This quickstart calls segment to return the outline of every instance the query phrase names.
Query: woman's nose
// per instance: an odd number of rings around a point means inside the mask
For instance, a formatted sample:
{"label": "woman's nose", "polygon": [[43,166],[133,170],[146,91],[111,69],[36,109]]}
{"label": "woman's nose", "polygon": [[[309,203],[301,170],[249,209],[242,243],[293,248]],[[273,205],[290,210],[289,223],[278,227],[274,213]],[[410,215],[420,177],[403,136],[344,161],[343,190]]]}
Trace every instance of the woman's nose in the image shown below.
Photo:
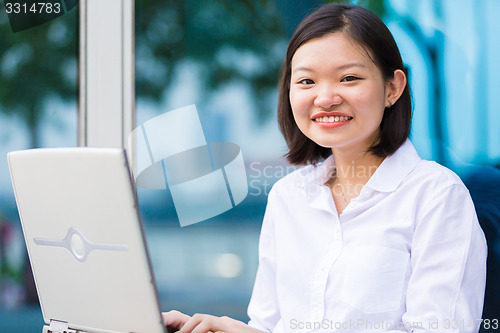
{"label": "woman's nose", "polygon": [[335,106],[340,105],[343,101],[342,97],[336,93],[331,89],[323,89],[323,90],[319,92],[314,101],[315,106],[316,106],[323,109],[328,110]]}

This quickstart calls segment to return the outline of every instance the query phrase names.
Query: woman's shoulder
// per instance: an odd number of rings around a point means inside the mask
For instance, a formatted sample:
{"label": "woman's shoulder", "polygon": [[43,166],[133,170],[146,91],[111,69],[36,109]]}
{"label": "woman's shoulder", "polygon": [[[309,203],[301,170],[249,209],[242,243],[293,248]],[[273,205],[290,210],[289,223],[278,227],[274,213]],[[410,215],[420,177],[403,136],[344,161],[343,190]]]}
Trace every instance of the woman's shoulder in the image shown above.
{"label": "woman's shoulder", "polygon": [[[408,139],[394,154],[386,158],[375,174],[375,183],[379,185],[378,187],[383,189],[410,188],[415,190],[424,188],[432,190],[437,190],[455,185],[464,186],[461,180],[457,174],[448,168],[436,162],[428,160],[422,159],[411,142]],[[380,183],[384,183],[383,187]]]}
{"label": "woman's shoulder", "polygon": [[426,160],[422,159],[416,166],[412,173],[408,176],[427,186],[432,186],[432,191],[439,191],[443,189],[452,187],[454,186],[466,188],[460,177],[456,173],[450,169],[434,161]]}
{"label": "woman's shoulder", "polygon": [[305,166],[294,170],[280,178],[273,184],[271,189],[269,193],[269,197],[274,197],[278,192],[280,196],[284,193],[289,193],[292,191],[302,188],[304,183],[304,175],[311,166]]}

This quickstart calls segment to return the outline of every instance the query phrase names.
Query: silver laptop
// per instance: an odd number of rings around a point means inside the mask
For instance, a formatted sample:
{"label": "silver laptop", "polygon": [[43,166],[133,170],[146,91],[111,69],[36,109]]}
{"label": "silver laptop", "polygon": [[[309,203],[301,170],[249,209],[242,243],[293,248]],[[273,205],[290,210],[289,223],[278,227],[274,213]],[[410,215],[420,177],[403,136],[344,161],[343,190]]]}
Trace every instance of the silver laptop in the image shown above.
{"label": "silver laptop", "polygon": [[130,174],[125,151],[118,148],[56,148],[19,151],[8,153],[9,167],[22,227],[45,323],[44,332],[142,332],[147,333],[166,332],[162,320],[159,301],[146,245],[134,188]]}

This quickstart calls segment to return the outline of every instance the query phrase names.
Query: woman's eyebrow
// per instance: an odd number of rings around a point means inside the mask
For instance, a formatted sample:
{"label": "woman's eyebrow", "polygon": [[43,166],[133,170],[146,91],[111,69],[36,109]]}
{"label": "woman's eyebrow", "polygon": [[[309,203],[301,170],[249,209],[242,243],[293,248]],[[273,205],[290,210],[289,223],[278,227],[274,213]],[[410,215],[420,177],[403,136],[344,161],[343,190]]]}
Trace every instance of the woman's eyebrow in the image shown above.
{"label": "woman's eyebrow", "polygon": [[311,72],[315,71],[314,70],[308,67],[302,66],[298,66],[300,67],[292,68],[292,73],[300,71]]}
{"label": "woman's eyebrow", "polygon": [[353,63],[349,63],[341,65],[335,68],[338,70],[342,70],[354,67],[359,67],[366,68],[366,65],[362,64],[364,63],[356,62],[351,62]]}
{"label": "woman's eyebrow", "polygon": [[[358,62],[350,62],[352,63],[347,63],[339,66],[334,69],[337,70],[343,70],[354,67],[359,67],[366,68],[367,66],[362,63]],[[314,72],[315,70],[309,67],[305,66],[299,66],[297,67],[292,69],[292,73],[294,73],[300,71],[310,72]]]}

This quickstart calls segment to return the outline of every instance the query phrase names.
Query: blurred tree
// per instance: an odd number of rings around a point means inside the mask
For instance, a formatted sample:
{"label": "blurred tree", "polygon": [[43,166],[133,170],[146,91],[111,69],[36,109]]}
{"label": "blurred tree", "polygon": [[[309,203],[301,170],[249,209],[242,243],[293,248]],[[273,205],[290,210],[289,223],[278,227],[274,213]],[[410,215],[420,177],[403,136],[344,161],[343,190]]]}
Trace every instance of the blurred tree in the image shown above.
{"label": "blurred tree", "polygon": [[229,82],[244,81],[248,83],[255,100],[258,112],[258,118],[262,120],[267,112],[265,100],[268,93],[277,86],[279,70],[284,53],[284,44],[286,40],[282,21],[274,0],[199,0],[169,1],[144,0],[136,2],[136,32],[138,37],[136,41],[136,75],[137,97],[159,101],[164,91],[176,83],[174,76],[176,67],[183,62],[190,61],[197,64],[201,70],[203,87],[208,88],[203,92],[208,93]]}
{"label": "blurred tree", "polygon": [[379,17],[383,17],[386,12],[385,5],[385,1],[387,0],[328,0],[325,2],[332,3],[336,3],[350,5],[355,5],[363,7],[369,10],[374,13]]}
{"label": "blurred tree", "polygon": [[[174,75],[176,67],[183,62],[190,61],[197,64],[203,73],[202,81],[208,93],[230,82],[244,81],[248,84],[255,101],[258,119],[262,120],[275,110],[268,110],[267,95],[276,88],[280,69],[288,37],[285,27],[287,18],[283,18],[283,13],[291,3],[274,0],[192,0],[176,1],[142,0],[136,2],[136,31],[141,37],[136,39],[136,82],[138,97],[159,101],[165,91],[176,82]],[[39,124],[44,114],[46,103],[50,98],[58,98],[64,101],[75,100],[77,95],[77,67],[78,39],[77,11],[73,10],[59,18],[28,30],[12,33],[4,8],[0,8],[0,112],[20,117],[26,123],[30,136],[30,146],[39,147]],[[383,0],[357,1],[380,15],[383,11]],[[307,0],[307,7],[311,9],[317,6],[322,0]],[[303,17],[305,11],[301,10],[293,15]]]}
{"label": "blurred tree", "polygon": [[0,112],[13,115],[22,119],[26,124],[30,138],[30,147],[39,147],[40,141],[39,124],[46,110],[46,103],[52,98],[58,98],[64,101],[76,101],[77,95],[77,70],[78,38],[77,10],[73,10],[54,20],[30,29],[14,33],[11,28],[3,5],[0,9]]}
{"label": "blurred tree", "polygon": [[[137,97],[159,101],[164,91],[176,83],[174,76],[176,67],[182,62],[191,61],[200,66],[203,74],[202,81],[205,93],[209,93],[230,82],[243,81],[248,84],[256,104],[257,118],[262,121],[267,115],[275,113],[268,106],[267,94],[276,88],[280,69],[288,39],[298,23],[304,16],[325,1],[321,0],[302,0],[298,1],[284,0],[193,0],[175,1],[144,0],[136,2],[136,81]],[[380,15],[384,13],[383,0],[365,0],[358,3]],[[338,1],[329,2],[352,3],[352,1]]]}

